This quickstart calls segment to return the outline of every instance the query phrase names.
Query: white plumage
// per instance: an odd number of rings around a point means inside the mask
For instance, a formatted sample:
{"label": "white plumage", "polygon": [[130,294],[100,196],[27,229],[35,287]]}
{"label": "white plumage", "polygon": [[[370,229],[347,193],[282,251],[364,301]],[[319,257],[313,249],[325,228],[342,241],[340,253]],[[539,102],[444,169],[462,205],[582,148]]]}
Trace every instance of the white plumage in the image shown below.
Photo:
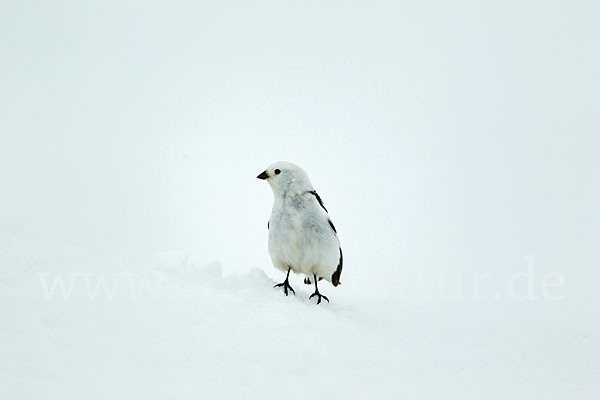
{"label": "white plumage", "polygon": [[329,300],[318,292],[318,281],[324,279],[338,286],[343,264],[342,252],[336,230],[321,199],[314,189],[305,171],[292,163],[278,162],[271,165],[256,178],[267,180],[274,192],[274,202],[269,224],[269,238],[268,245],[270,256],[275,267],[287,273],[286,280],[277,286],[282,286],[287,296],[289,290],[295,294],[288,281],[290,271],[306,275],[305,283],[309,284],[314,280],[315,292],[310,297],[317,296],[319,304],[322,298]]}

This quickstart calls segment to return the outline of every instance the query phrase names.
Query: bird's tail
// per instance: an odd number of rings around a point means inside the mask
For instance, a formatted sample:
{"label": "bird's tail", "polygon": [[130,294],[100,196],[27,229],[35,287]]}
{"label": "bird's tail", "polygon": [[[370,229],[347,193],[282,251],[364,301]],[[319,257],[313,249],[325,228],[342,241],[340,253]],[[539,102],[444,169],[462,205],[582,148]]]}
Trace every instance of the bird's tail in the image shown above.
{"label": "bird's tail", "polygon": [[338,266],[335,272],[333,273],[332,278],[332,283],[334,287],[339,285],[341,282],[340,283],[340,278],[343,266],[343,256],[342,252],[341,247],[339,248],[340,256]]}

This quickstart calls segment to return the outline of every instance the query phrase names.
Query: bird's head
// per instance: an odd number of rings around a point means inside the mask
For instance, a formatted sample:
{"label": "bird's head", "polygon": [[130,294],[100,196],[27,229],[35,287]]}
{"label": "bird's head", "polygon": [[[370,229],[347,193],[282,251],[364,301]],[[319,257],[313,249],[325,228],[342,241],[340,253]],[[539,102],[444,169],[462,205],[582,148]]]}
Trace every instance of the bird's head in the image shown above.
{"label": "bird's head", "polygon": [[264,171],[257,176],[258,179],[262,179],[267,181],[275,194],[283,194],[289,192],[293,193],[298,191],[298,193],[313,190],[311,183],[306,173],[303,169],[292,163],[280,161],[271,165]]}

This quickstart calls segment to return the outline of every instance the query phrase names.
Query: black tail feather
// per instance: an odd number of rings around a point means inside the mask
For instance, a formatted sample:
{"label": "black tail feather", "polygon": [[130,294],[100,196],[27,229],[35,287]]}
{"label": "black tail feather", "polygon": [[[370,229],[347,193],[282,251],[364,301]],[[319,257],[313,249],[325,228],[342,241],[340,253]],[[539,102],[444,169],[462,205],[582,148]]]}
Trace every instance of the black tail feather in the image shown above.
{"label": "black tail feather", "polygon": [[340,278],[343,266],[343,256],[342,251],[340,246],[339,250],[340,254],[339,263],[337,268],[335,272],[333,273],[332,278],[332,282],[333,286],[338,286],[340,283]]}

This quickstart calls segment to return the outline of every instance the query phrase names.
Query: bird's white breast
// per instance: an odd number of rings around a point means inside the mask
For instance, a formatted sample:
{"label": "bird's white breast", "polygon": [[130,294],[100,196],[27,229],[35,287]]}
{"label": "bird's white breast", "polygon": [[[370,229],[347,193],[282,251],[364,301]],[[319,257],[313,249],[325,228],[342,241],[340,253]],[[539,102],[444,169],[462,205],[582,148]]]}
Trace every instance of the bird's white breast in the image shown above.
{"label": "bird's white breast", "polygon": [[269,225],[269,251],[274,265],[285,272],[290,268],[297,273],[302,273],[308,276],[316,275],[329,281],[339,262],[339,241],[329,222],[328,216],[311,194],[306,193],[296,194],[297,195],[276,198]]}

